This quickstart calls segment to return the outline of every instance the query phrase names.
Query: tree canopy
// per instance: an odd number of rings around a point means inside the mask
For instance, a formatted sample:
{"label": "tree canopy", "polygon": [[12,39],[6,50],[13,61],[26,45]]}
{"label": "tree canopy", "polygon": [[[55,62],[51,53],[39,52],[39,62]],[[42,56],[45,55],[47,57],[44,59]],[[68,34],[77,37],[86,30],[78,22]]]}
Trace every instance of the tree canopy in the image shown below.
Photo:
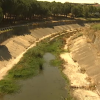
{"label": "tree canopy", "polygon": [[2,20],[3,16],[2,8],[0,8],[0,22]]}
{"label": "tree canopy", "polygon": [[84,18],[91,17],[95,17],[96,12],[97,13],[100,13],[100,8],[95,7],[91,5],[86,5],[76,4],[68,3],[54,2],[56,1],[50,2],[44,1],[28,0],[1,0],[0,3],[0,20],[1,22],[2,18],[5,20],[15,20],[13,21],[20,20],[30,20],[36,18],[34,17],[42,18],[50,16],[55,16],[53,17],[57,16],[62,15],[67,17],[70,13],[74,15],[76,17],[86,17]]}

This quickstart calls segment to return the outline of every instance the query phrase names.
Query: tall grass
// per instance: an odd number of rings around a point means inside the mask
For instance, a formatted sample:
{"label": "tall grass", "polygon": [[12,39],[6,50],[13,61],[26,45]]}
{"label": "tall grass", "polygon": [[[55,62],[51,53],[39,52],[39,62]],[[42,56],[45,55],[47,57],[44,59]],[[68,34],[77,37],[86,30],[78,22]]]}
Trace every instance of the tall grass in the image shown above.
{"label": "tall grass", "polygon": [[19,62],[18,64],[17,64],[9,71],[7,76],[6,77],[6,78],[17,79],[27,78],[33,76],[34,74],[34,76],[38,74],[40,69],[40,66],[43,65],[44,61],[43,59],[44,51],[42,49],[42,44],[38,44],[40,45],[34,47],[31,49],[26,52],[28,53],[25,53],[23,57]]}
{"label": "tall grass", "polygon": [[19,86],[17,85],[15,81],[8,79],[10,80],[5,79],[7,80],[4,79],[0,81],[0,94],[6,94],[16,92],[18,89],[19,91]]}

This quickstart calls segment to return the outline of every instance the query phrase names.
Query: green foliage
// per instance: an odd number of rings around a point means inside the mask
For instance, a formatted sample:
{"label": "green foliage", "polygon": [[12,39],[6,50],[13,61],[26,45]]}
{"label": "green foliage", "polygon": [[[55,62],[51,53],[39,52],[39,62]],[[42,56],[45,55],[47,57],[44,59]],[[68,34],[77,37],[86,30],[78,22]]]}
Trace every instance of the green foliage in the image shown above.
{"label": "green foliage", "polygon": [[14,83],[16,83],[15,80],[18,79],[24,79],[37,75],[40,71],[40,66],[42,66],[44,62],[43,57],[43,55],[47,52],[49,52],[55,55],[57,58],[54,62],[58,67],[62,65],[62,61],[59,57],[59,54],[64,51],[60,48],[62,48],[64,44],[62,37],[57,37],[59,38],[54,39],[51,41],[49,41],[49,38],[42,41],[42,42],[36,44],[38,45],[28,50],[17,64],[15,65],[14,66],[9,72],[8,70],[8,74],[4,77],[4,80],[0,81],[0,93],[12,93],[17,91],[18,87],[19,86]]}
{"label": "green foliage", "polygon": [[37,75],[38,74],[40,69],[39,69],[41,64],[42,66],[44,61],[42,57],[43,57],[44,52],[42,51],[41,50],[37,45],[36,47],[35,47],[31,49],[26,53],[25,53],[23,58],[19,61],[19,63],[14,66],[13,69],[11,69],[8,73],[7,78],[11,78],[15,79],[26,78],[30,77],[34,75]]}
{"label": "green foliage", "polygon": [[[51,11],[54,16],[60,14],[62,14],[63,10],[63,4],[62,3],[53,1],[52,3],[51,1],[50,8]],[[59,7],[59,8],[58,9],[58,7]]]}
{"label": "green foliage", "polygon": [[65,62],[62,60],[60,59],[62,58],[57,57],[59,58],[55,58],[57,59],[51,61],[51,65],[56,66],[60,68],[63,66],[61,65]]}
{"label": "green foliage", "polygon": [[[12,69],[9,71],[7,76],[5,77],[7,78],[16,79],[25,78],[38,74],[39,72],[40,65],[43,65],[43,61],[44,63],[42,56],[43,58],[44,53],[49,52],[56,55],[56,56],[60,54],[63,50],[60,48],[63,46],[63,42],[61,38],[60,39],[58,38],[56,39],[55,39],[47,43],[47,41],[45,40],[40,43],[36,44],[38,45],[34,47],[27,51],[27,53],[25,53],[23,58],[21,59],[19,63],[14,66],[13,69]],[[57,60],[57,62],[59,62],[58,64],[60,65],[61,62]]]}
{"label": "green foliage", "polygon": [[71,13],[71,4],[65,3],[63,5],[63,14],[66,15],[66,18],[68,14]]}
{"label": "green foliage", "polygon": [[76,16],[77,16],[78,12],[78,8],[75,6],[71,9],[71,13]]}
{"label": "green foliage", "polygon": [[97,9],[97,13],[98,11],[100,14],[100,7],[98,7]]}
{"label": "green foliage", "polygon": [[85,18],[89,17],[89,7],[88,6],[84,6],[83,9],[83,15]]}
{"label": "green foliage", "polygon": [[1,9],[0,7],[0,23],[2,21],[3,17],[2,7]]}
{"label": "green foliage", "polygon": [[62,53],[65,52],[63,49],[65,42],[64,44],[63,36],[62,36],[60,37],[59,37],[49,42],[48,46],[47,47],[46,51],[51,53],[55,55],[56,57],[56,59],[52,60],[51,63],[53,66],[56,66],[60,68],[63,66],[61,65],[65,62],[58,56]]}
{"label": "green foliage", "polygon": [[[47,52],[49,52],[55,55],[56,57],[56,59],[52,61],[52,63],[53,65],[58,67],[63,68],[62,65],[65,62],[58,56],[65,50],[61,49],[64,47],[64,43],[65,43],[63,39],[63,36],[60,36],[50,41],[50,39],[48,38],[44,40],[39,43],[36,44],[38,45],[28,50],[21,59],[8,73],[8,75],[6,75],[4,79],[0,81],[0,94],[7,94],[17,92],[19,89],[20,88],[18,84],[17,85],[15,79],[24,79],[34,76],[38,74],[40,70],[40,66],[43,65],[44,61],[43,59],[43,55]],[[67,84],[67,89],[69,92],[67,96],[66,100],[73,100],[73,99],[70,95],[70,88],[68,84],[70,83],[68,79],[64,76],[64,73],[63,76],[66,80]],[[64,99],[66,98],[61,97]]]}
{"label": "green foliage", "polygon": [[71,7],[71,12],[75,17],[79,17],[83,15],[82,14],[83,9],[81,5],[76,5],[78,6],[75,5]]}
{"label": "green foliage", "polygon": [[6,94],[16,92],[19,88],[15,83],[13,80],[1,80],[0,83],[0,94],[3,94],[1,93],[5,94],[6,92]]}
{"label": "green foliage", "polygon": [[[48,48],[46,48],[48,52],[55,54],[56,54],[56,55],[61,53],[62,49],[60,48],[64,45],[63,44],[62,40],[59,40],[58,38],[56,39],[55,39],[50,42],[49,41]],[[50,46],[49,47],[49,45],[50,45]]]}
{"label": "green foliage", "polygon": [[[90,5],[90,6],[78,4],[65,3],[57,2],[53,1],[53,2],[42,1],[30,0],[2,0],[0,1],[1,3],[1,7],[3,10],[3,14],[5,15],[5,19],[14,20],[14,22],[20,20],[30,20],[36,18],[34,17],[39,18],[45,18],[49,17],[53,15],[54,16],[60,16],[65,15],[67,17],[68,14],[72,13],[76,17],[81,17],[79,16],[87,18],[88,17],[99,17],[100,8],[98,7],[99,8]],[[0,16],[2,16],[2,13],[0,13]]]}

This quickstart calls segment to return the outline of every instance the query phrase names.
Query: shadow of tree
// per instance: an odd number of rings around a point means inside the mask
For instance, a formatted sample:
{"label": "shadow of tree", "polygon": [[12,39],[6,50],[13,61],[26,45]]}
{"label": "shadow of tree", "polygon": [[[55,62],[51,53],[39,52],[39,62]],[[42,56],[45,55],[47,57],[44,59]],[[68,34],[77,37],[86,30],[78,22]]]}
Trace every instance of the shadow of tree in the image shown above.
{"label": "shadow of tree", "polygon": [[11,59],[12,57],[8,49],[5,45],[0,45],[0,61],[7,60]]}
{"label": "shadow of tree", "polygon": [[0,34],[0,43],[1,43],[10,38],[13,36],[13,32],[11,31],[5,32],[7,31],[3,32]]}
{"label": "shadow of tree", "polygon": [[19,27],[14,27],[13,30],[13,34],[16,35],[21,35],[30,34],[30,31],[28,26],[17,26]]}

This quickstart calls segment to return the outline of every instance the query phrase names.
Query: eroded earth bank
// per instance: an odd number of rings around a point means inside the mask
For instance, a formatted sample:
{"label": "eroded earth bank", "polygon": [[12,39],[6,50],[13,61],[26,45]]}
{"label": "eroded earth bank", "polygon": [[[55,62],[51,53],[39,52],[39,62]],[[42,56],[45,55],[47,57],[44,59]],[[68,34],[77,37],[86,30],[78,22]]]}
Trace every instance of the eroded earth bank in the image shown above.
{"label": "eroded earth bank", "polygon": [[71,38],[66,39],[66,42],[65,49],[68,49],[69,51],[69,53],[62,54],[61,57],[62,58],[65,60],[65,65],[64,63],[65,68],[63,72],[69,77],[71,83],[71,87],[73,91],[73,95],[79,100],[100,100],[100,33],[99,35],[100,31],[98,30],[94,30],[94,29],[90,27],[92,26],[88,26],[84,28],[83,29],[80,33],[80,34],[78,33],[71,36],[69,37]]}

